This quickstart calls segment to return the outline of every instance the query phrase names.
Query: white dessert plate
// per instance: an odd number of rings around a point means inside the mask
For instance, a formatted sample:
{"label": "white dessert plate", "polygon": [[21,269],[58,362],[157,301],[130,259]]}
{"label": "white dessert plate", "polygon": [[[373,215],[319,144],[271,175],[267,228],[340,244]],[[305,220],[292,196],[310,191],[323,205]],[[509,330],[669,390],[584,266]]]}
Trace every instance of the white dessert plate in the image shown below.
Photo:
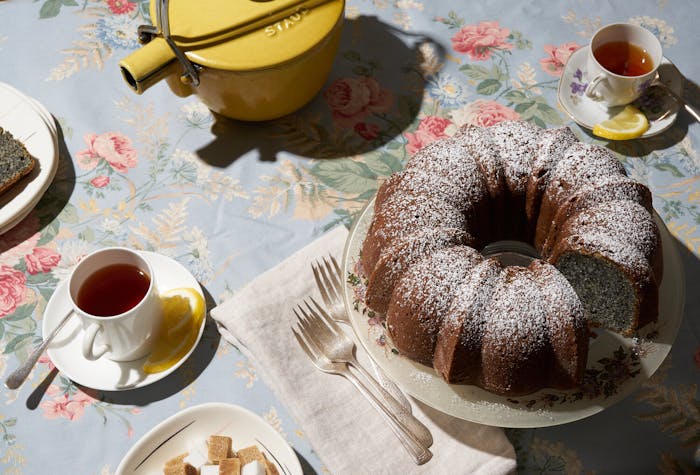
{"label": "white dessert plate", "polygon": [[0,127],[6,130],[23,143],[29,152],[37,161],[33,170],[0,196],[0,234],[4,233],[16,225],[29,214],[39,201],[51,183],[57,171],[59,159],[55,122],[44,106],[7,84],[0,83]]}
{"label": "white dessert plate", "polygon": [[[570,56],[564,68],[559,84],[557,93],[559,103],[570,118],[583,127],[592,130],[595,124],[611,118],[622,110],[622,106],[608,108],[604,102],[592,99],[585,95],[585,90],[590,80],[587,71],[587,58],[590,47],[587,45],[580,48]],[[656,88],[654,93],[639,99],[634,104],[643,110],[649,121],[650,127],[640,138],[651,137],[664,131],[673,125],[677,117],[680,106],[670,95],[662,92],[660,88]],[[664,57],[658,69],[659,76],[662,82],[675,92],[680,95],[682,91],[683,81],[682,75],[671,61]]]}
{"label": "white dessert plate", "polygon": [[[656,216],[661,232],[663,249],[664,273],[659,299],[659,321],[640,329],[638,337],[627,338],[606,330],[596,331],[597,337],[590,340],[588,363],[582,387],[568,391],[545,389],[522,397],[502,397],[470,385],[449,385],[433,369],[400,356],[393,347],[380,318],[370,318],[361,302],[356,308],[357,296],[363,289],[357,287],[356,279],[346,279],[344,298],[354,331],[365,350],[387,375],[413,397],[438,410],[462,419],[493,426],[521,428],[542,427],[562,424],[585,418],[604,410],[632,393],[656,371],[672,347],[682,319],[685,295],[685,286],[681,260],[673,240],[660,218]],[[361,247],[374,213],[374,198],[360,214],[349,234],[343,256],[343,272],[346,277],[355,273]]]}
{"label": "white dessert plate", "polygon": [[177,413],[156,426],[140,439],[127,453],[117,468],[115,475],[146,475],[163,473],[165,462],[185,452],[191,451],[194,444],[200,444],[206,441],[210,435],[221,435],[231,437],[234,450],[253,445],[257,445],[270,461],[276,464],[278,470],[281,475],[302,475],[303,471],[295,453],[282,436],[259,416],[239,406],[221,403],[208,403],[189,408]]}
{"label": "white dessert plate", "polygon": [[42,117],[53,134],[56,135],[57,133],[57,129],[55,120],[46,107],[37,100],[35,98],[25,95],[15,88],[5,83],[0,82],[0,89],[4,89],[15,95],[22,97],[28,100],[35,108],[37,113]]}
{"label": "white dessert plate", "polygon": [[[127,390],[146,386],[162,379],[177,369],[193,352],[202,336],[206,322],[203,318],[194,346],[177,363],[166,370],[158,373],[148,374],[142,370],[146,357],[128,362],[115,362],[104,356],[96,360],[87,360],[82,353],[81,346],[83,332],[81,322],[75,314],[60,331],[49,346],[47,351],[50,358],[59,371],[76,383],[96,390],[111,391]],[[188,270],[172,258],[153,252],[139,251],[152,265],[156,284],[161,293],[177,287],[193,287],[204,297],[200,285]],[[71,308],[66,280],[59,285],[47,304],[42,325],[42,334],[47,336]]]}
{"label": "white dessert plate", "polygon": [[37,112],[42,117],[53,134],[57,134],[57,128],[55,120],[46,107],[34,98],[26,95],[21,92],[12,86],[8,84],[0,82],[0,89],[5,89],[16,95],[21,96],[27,99],[35,108]]}

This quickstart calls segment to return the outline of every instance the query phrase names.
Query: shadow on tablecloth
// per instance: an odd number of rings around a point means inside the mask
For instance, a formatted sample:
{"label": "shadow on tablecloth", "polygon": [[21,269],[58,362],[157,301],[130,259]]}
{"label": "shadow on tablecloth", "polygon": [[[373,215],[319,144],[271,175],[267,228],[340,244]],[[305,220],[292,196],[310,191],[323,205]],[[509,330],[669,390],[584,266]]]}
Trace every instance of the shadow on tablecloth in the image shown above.
{"label": "shadow on tablecloth", "polygon": [[444,60],[445,48],[428,36],[405,32],[384,23],[372,16],[360,16],[345,22],[338,53],[328,80],[316,98],[298,112],[274,121],[254,123],[237,121],[217,116],[212,131],[217,139],[197,152],[201,159],[213,166],[225,167],[251,150],[258,150],[261,161],[274,161],[281,151],[308,158],[328,158],[349,157],[373,151],[392,141],[412,124],[420,110],[428,76]]}
{"label": "shadow on tablecloth", "polygon": [[294,451],[299,461],[302,468],[302,471],[304,475],[317,475],[318,473],[312,466],[303,456],[299,451],[295,450]]}

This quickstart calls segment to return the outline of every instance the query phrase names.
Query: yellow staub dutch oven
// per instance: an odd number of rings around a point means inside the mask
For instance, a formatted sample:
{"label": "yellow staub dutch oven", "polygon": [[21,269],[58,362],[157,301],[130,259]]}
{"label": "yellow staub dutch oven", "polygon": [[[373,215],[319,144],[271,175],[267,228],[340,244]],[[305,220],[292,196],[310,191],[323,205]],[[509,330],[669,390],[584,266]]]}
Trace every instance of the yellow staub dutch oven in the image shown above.
{"label": "yellow staub dutch oven", "polygon": [[140,38],[145,44],[119,63],[124,80],[138,95],[164,78],[173,92],[181,98],[195,93],[212,111],[231,118],[248,121],[269,120],[291,113],[310,101],[320,90],[330,71],[338,46],[344,15],[344,0],[151,0],[150,11],[154,26],[146,26]]}

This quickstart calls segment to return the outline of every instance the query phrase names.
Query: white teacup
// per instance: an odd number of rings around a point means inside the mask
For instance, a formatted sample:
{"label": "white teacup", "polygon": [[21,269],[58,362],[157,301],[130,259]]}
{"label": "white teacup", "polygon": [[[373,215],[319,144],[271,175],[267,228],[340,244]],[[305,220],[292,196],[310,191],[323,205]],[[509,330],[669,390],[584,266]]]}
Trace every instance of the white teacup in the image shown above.
{"label": "white teacup", "polygon": [[162,309],[154,278],[153,270],[148,261],[136,252],[127,248],[113,247],[96,251],[83,258],[75,268],[68,283],[69,293],[74,312],[80,317],[83,327],[82,351],[85,358],[94,360],[104,356],[115,361],[129,361],[141,358],[150,352],[162,320]]}
{"label": "white teacup", "polygon": [[[606,25],[601,28],[593,35],[590,46],[587,64],[589,77],[592,77],[585,92],[587,96],[604,102],[609,106],[619,106],[629,104],[638,98],[654,78],[663,57],[661,44],[654,34],[641,26],[624,23]],[[651,67],[648,72],[638,75],[624,75],[606,69],[596,57],[595,53],[603,45],[615,42],[625,42],[636,46],[645,51],[651,60]]]}

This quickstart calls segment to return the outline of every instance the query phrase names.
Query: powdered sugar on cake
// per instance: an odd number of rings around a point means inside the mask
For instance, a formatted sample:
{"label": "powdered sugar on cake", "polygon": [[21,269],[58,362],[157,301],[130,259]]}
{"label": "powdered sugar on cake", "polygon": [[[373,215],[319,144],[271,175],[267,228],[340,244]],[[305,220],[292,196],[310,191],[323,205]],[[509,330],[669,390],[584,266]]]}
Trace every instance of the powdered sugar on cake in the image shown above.
{"label": "powdered sugar on cake", "polygon": [[[417,153],[401,172],[388,179],[378,190],[373,221],[363,245],[362,258],[368,274],[367,303],[372,309],[386,313],[388,330],[398,351],[417,361],[433,365],[448,382],[474,384],[495,393],[509,395],[525,394],[545,387],[570,388],[580,384],[588,350],[588,317],[600,314],[599,322],[627,332],[658,318],[658,289],[662,267],[659,231],[651,213],[651,194],[645,186],[627,177],[623,167],[610,151],[600,146],[580,143],[568,128],[545,131],[525,122],[505,122],[491,128],[463,127],[454,137],[434,142]],[[485,245],[505,238],[531,242],[544,260],[536,260],[528,267],[506,267],[477,253]]]}

